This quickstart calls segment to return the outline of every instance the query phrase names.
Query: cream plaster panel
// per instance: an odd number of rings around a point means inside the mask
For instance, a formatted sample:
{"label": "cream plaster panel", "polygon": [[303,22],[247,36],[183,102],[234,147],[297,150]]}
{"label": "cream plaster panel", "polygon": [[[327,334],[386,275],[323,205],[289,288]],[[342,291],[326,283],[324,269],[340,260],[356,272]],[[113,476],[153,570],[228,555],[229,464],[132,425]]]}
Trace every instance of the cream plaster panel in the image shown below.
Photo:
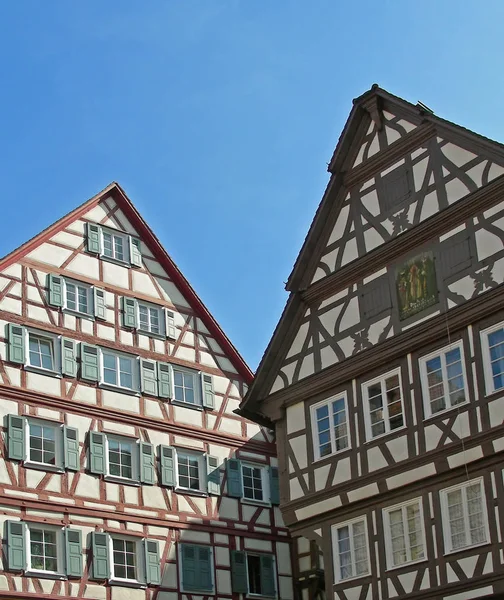
{"label": "cream plaster panel", "polygon": [[180,359],[190,362],[195,363],[196,361],[196,354],[194,348],[188,348],[181,346],[179,346],[179,347],[175,353],[175,356]]}
{"label": "cream plaster panel", "polygon": [[408,458],[407,436],[403,434],[403,436],[387,441],[386,444],[387,447],[396,462],[407,460]]}
{"label": "cream plaster panel", "polygon": [[[468,437],[470,434],[469,421],[469,417],[467,412],[463,413],[460,413],[457,417],[453,425],[453,431],[460,437]],[[445,443],[451,443],[448,439]],[[448,420],[443,423],[447,424]]]}
{"label": "cream plaster panel", "polygon": [[379,246],[384,243],[383,237],[379,234],[377,230],[373,228],[364,231],[364,238],[366,250],[368,252]]}
{"label": "cream plaster panel", "polygon": [[342,505],[340,496],[334,496],[323,501],[314,503],[308,506],[295,511],[296,517],[299,521],[310,518],[316,515],[320,515],[326,512],[339,508]]}
{"label": "cream plaster panel", "polygon": [[251,538],[244,538],[244,548],[247,550],[254,550],[268,552],[272,552],[272,543],[269,541]]}
{"label": "cream plaster panel", "polygon": [[223,356],[217,356],[216,358],[220,368],[224,371],[237,374],[237,372],[235,368],[229,359]]}
{"label": "cream plaster panel", "polygon": [[57,421],[60,421],[60,412],[55,410],[48,409],[43,407],[37,407],[37,416],[43,418],[49,419]]}
{"label": "cream plaster panel", "polygon": [[201,351],[200,354],[200,360],[201,364],[215,368],[219,368],[216,362],[212,356],[209,353]]}
{"label": "cream plaster panel", "polygon": [[21,279],[22,275],[22,266],[18,263],[14,263],[5,269],[1,271],[4,275]]}
{"label": "cream plaster panel", "polygon": [[195,448],[201,450],[205,450],[205,443],[197,438],[192,438],[180,436],[175,436],[174,441],[174,445],[182,445],[180,446]]}
{"label": "cream plaster panel", "polygon": [[[28,285],[27,288],[26,298],[31,301],[39,303],[42,303],[41,295],[36,287]],[[12,287],[10,293],[14,293]],[[19,293],[15,295],[17,295],[22,296]],[[20,284],[15,284],[18,285]]]}
{"label": "cream plaster panel", "polygon": [[[178,577],[178,573],[177,564],[171,563],[166,563],[162,575],[161,586],[166,587],[172,588],[177,586]],[[179,594],[175,593],[162,592],[157,595],[157,600],[179,600]]]}
{"label": "cream plaster panel", "polygon": [[[104,219],[106,218],[108,211],[106,207],[103,202],[100,202],[86,213],[83,216],[85,219],[96,223],[100,223]],[[115,204],[111,198],[109,201],[111,206],[110,205],[111,210],[115,205]]]}
{"label": "cream plaster panel", "polygon": [[305,341],[308,330],[309,323],[303,323],[300,327],[292,344],[285,358],[289,358],[294,355],[300,352]]}
{"label": "cream plaster panel", "polygon": [[158,279],[157,281],[162,290],[166,293],[166,299],[173,303],[172,304],[189,308],[190,306],[184,297],[177,288],[171,281],[167,281],[163,279]]}
{"label": "cream plaster panel", "polygon": [[219,430],[228,433],[240,436],[242,435],[241,430],[241,420],[234,420],[223,417],[219,425]]}
{"label": "cream plaster panel", "polygon": [[[230,571],[225,571],[217,568],[216,573],[216,577],[217,589],[218,593],[228,595],[232,595],[231,580],[231,575]],[[194,595],[191,597],[194,598]]]}
{"label": "cream plaster panel", "polygon": [[216,393],[221,394],[225,394],[227,390],[229,383],[229,379],[225,377],[221,376],[214,376],[214,389]]}
{"label": "cream plaster panel", "polygon": [[350,458],[346,456],[346,458],[338,460],[335,473],[332,484],[334,486],[349,480],[351,477],[351,471]]}
{"label": "cream plaster panel", "polygon": [[136,589],[127,587],[115,586],[111,586],[111,600],[145,600],[145,591],[141,589]]}
{"label": "cream plaster panel", "polygon": [[216,565],[221,566],[230,566],[230,552],[228,548],[224,548],[217,546],[214,549],[215,555],[215,559]]}
{"label": "cream plaster panel", "polygon": [[64,313],[63,316],[63,326],[68,329],[75,331],[76,329],[76,317],[72,315]]}
{"label": "cream plaster panel", "polygon": [[352,490],[347,493],[349,502],[355,502],[364,498],[371,497],[369,496],[377,495],[379,492],[377,483],[373,483],[366,486],[361,487],[355,490]]}
{"label": "cream plaster panel", "polygon": [[107,482],[105,485],[106,498],[108,501],[118,503],[119,501],[119,485],[115,483],[111,483]]}
{"label": "cream plaster panel", "polygon": [[[26,487],[32,489],[37,487],[40,483],[47,473],[46,472],[33,469],[25,469],[26,477]],[[52,477],[59,477],[59,475],[55,475]]]}
{"label": "cream plaster panel", "polygon": [[330,245],[334,242],[340,240],[344,232],[347,223],[349,212],[349,205],[345,205],[341,209],[328,242],[328,245]]}
{"label": "cream plaster panel", "polygon": [[426,450],[427,452],[436,448],[441,438],[442,434],[442,430],[435,425],[429,425],[424,429],[425,434],[425,438]]}
{"label": "cream plaster panel", "polygon": [[[228,398],[225,413],[235,416],[232,412],[238,409],[240,404],[240,399]],[[241,427],[240,430],[241,432]]]}
{"label": "cream plaster panel", "polygon": [[224,446],[209,444],[208,449],[209,454],[218,458],[222,462],[230,456],[230,449]]}
{"label": "cream plaster panel", "polygon": [[353,239],[348,240],[344,248],[343,254],[342,261],[341,265],[343,266],[356,259],[358,255],[357,243],[354,237]]}
{"label": "cream plaster panel", "polygon": [[[481,261],[490,256],[502,250],[503,244],[500,238],[495,234],[485,229],[482,229],[475,232],[478,260]],[[504,231],[504,219],[499,219],[493,223],[494,226]]]}
{"label": "cream plaster panel", "polygon": [[[45,308],[37,306],[28,305],[28,318],[36,320],[45,323],[50,323],[50,319],[47,312]],[[54,311],[50,311],[53,313],[54,315]]]}
{"label": "cream plaster panel", "polygon": [[220,513],[224,515],[229,519],[237,520],[239,519],[238,506],[238,500],[231,498],[226,497],[222,496],[221,499]]}
{"label": "cream plaster panel", "polygon": [[22,305],[20,300],[15,299],[7,297],[4,297],[0,302],[0,309],[4,311],[13,313],[18,315],[22,315]]}
{"label": "cream plaster panel", "polygon": [[78,483],[76,489],[75,495],[88,498],[99,499],[100,497],[100,482],[98,478],[81,472]]}
{"label": "cream plaster panel", "polygon": [[145,267],[152,275],[157,276],[168,278],[167,274],[158,262],[147,254],[148,255],[143,255],[143,260]]}
{"label": "cream plaster panel", "polygon": [[3,415],[14,414],[18,414],[18,403],[13,401],[7,400],[2,398],[0,401],[0,415],[5,416]]}
{"label": "cream plaster panel", "polygon": [[139,333],[137,337],[138,341],[138,346],[143,349],[150,350],[150,337],[145,335],[140,334]]}
{"label": "cream plaster panel", "polygon": [[490,427],[496,427],[502,425],[504,416],[504,397],[501,397],[488,403],[489,414],[490,420]]}
{"label": "cream plaster panel", "polygon": [[145,409],[147,416],[157,418],[162,420],[164,417],[160,406],[158,401],[154,400],[150,400],[144,397]]}
{"label": "cream plaster panel", "polygon": [[174,417],[176,422],[186,423],[200,427],[202,427],[202,412],[198,410],[192,409],[174,405]]}
{"label": "cream plaster panel", "polygon": [[40,392],[56,396],[60,396],[60,378],[52,377],[31,372],[27,372],[27,388]]}
{"label": "cream plaster panel", "polygon": [[120,332],[120,342],[125,345],[132,346],[133,344],[133,335],[131,332],[122,330]]}
{"label": "cream plaster panel", "polygon": [[305,414],[304,410],[305,408],[303,401],[286,408],[287,435],[297,431],[302,430],[306,428]]}
{"label": "cream plaster panel", "polygon": [[51,241],[63,244],[75,249],[79,247],[82,244],[83,240],[81,237],[62,231],[59,232],[51,237]]}
{"label": "cream plaster panel", "polygon": [[484,597],[493,593],[493,585],[488,586],[475,589],[466,589],[462,592],[456,594],[448,595],[443,596],[443,600],[471,600]]}
{"label": "cream plaster panel", "polygon": [[143,495],[144,506],[155,508],[161,508],[166,509],[166,504],[164,499],[163,492],[161,488],[157,486],[149,486],[145,485],[142,489]]}
{"label": "cream plaster panel", "polygon": [[165,344],[163,340],[154,339],[154,351],[161,354],[165,354]]}
{"label": "cream plaster panel", "polygon": [[36,248],[26,256],[27,258],[58,267],[60,267],[72,253],[72,251],[55,246],[47,242],[45,242]]}
{"label": "cream plaster panel", "polygon": [[[5,371],[10,381],[10,385],[19,387],[21,384],[21,372],[19,369],[5,365]],[[2,355],[5,356],[5,354]]]}
{"label": "cream plaster panel", "polygon": [[141,292],[148,295],[152,296],[154,300],[160,300],[160,295],[153,283],[150,277],[145,273],[135,270],[133,270],[133,290]]}
{"label": "cream plaster panel", "polygon": [[96,390],[95,388],[80,384],[77,384],[73,398],[75,400],[91,404],[96,404],[97,401],[96,396]]}
{"label": "cream plaster panel", "polygon": [[102,261],[103,267],[103,281],[114,285],[122,288],[126,291],[129,291],[128,274],[129,269],[125,266],[119,265],[114,264],[107,261]]}
{"label": "cream plaster panel", "polygon": [[[123,486],[124,493],[125,497],[125,503],[133,505],[137,507],[139,506],[139,500],[138,496],[139,488],[134,487],[130,486]],[[139,514],[144,514],[145,516],[149,516],[152,514],[147,511],[139,511]]]}
{"label": "cream plaster panel", "polygon": [[99,281],[99,259],[93,256],[81,253],[74,258],[66,268],[67,271],[88,277]]}
{"label": "cream plaster panel", "polygon": [[371,472],[387,467],[388,465],[379,446],[371,448],[367,451],[367,455],[369,470]]}
{"label": "cream plaster panel", "polygon": [[103,405],[107,407],[116,408],[128,412],[139,413],[139,398],[135,396],[131,396],[127,394],[123,394],[104,389],[102,391],[102,397]]}
{"label": "cream plaster panel", "polygon": [[476,155],[456,145],[451,143],[446,143],[441,149],[442,153],[452,162],[457,166],[460,167],[464,165],[474,159]]}
{"label": "cream plaster panel", "polygon": [[301,367],[299,371],[299,380],[309,376],[314,373],[315,370],[313,353],[305,356],[302,362]]}
{"label": "cream plaster panel", "polygon": [[[9,473],[7,469],[7,466],[4,460],[0,460],[0,483],[6,484],[8,485],[12,485],[12,482],[10,478]],[[13,466],[17,467],[17,463]]]}
{"label": "cream plaster panel", "polygon": [[437,472],[433,463],[429,463],[429,464],[418,467],[415,469],[404,472],[386,479],[387,485],[389,489],[394,489],[433,475]]}
{"label": "cream plaster panel", "polygon": [[376,190],[374,190],[366,194],[361,197],[361,203],[373,216],[377,216],[380,212],[378,197]]}
{"label": "cream plaster panel", "polygon": [[108,326],[102,324],[98,324],[97,327],[97,333],[98,337],[107,340],[111,341],[115,341],[115,331],[114,327]]}
{"label": "cream plaster panel", "polygon": [[483,450],[481,446],[478,446],[447,457],[448,463],[450,468],[456,468],[456,467],[479,459],[483,457]]}
{"label": "cream plaster panel", "polygon": [[205,532],[197,531],[190,529],[182,529],[180,532],[180,539],[185,542],[189,542],[209,544],[211,543],[210,534]]}
{"label": "cream plaster panel", "polygon": [[293,453],[297,461],[300,468],[304,469],[308,466],[307,459],[307,440],[306,435],[302,435],[295,438],[290,439],[288,443],[289,443]]}
{"label": "cream plaster panel", "polygon": [[114,421],[103,421],[103,432],[110,432],[127,435],[128,436],[135,436],[135,427],[118,422]]}
{"label": "cream plaster panel", "polygon": [[[119,227],[124,231],[134,236],[138,237],[138,233],[136,230],[127,218],[122,210],[118,209],[115,213],[113,219],[117,219]],[[108,199],[109,206],[112,202],[112,199]]]}
{"label": "cream plaster panel", "polygon": [[279,576],[278,580],[279,582],[279,597],[283,600],[293,600],[294,596],[293,589],[293,583],[291,577]]}

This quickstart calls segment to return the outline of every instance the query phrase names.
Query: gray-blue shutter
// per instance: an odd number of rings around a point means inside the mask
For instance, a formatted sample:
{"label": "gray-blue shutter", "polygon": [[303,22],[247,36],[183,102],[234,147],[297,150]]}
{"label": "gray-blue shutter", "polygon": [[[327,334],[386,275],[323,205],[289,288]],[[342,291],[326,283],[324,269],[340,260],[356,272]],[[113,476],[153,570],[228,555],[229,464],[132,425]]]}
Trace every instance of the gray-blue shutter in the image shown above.
{"label": "gray-blue shutter", "polygon": [[158,393],[160,398],[171,398],[171,373],[169,364],[165,363],[157,362],[158,378]]}
{"label": "gray-blue shutter", "polygon": [[77,376],[77,360],[76,351],[77,341],[67,338],[62,338],[61,343],[61,349],[62,355],[61,359],[62,367],[62,374],[66,376],[73,377]]}
{"label": "gray-blue shutter", "polygon": [[24,364],[26,359],[25,352],[25,328],[11,323],[10,323],[7,325],[8,341],[8,360],[13,363]]}
{"label": "gray-blue shutter", "polygon": [[25,523],[19,521],[7,520],[6,525],[7,557],[8,569],[12,571],[24,571],[26,564],[26,552],[25,533],[26,527]]}
{"label": "gray-blue shutter", "polygon": [[80,345],[81,373],[81,378],[90,381],[99,381],[99,351],[97,347],[92,345],[81,342]]}
{"label": "gray-blue shutter", "polygon": [[241,464],[239,460],[235,459],[229,459],[226,461],[227,483],[227,495],[231,497],[242,498],[242,483]]}
{"label": "gray-blue shutter", "polygon": [[211,566],[211,548],[208,546],[201,546],[189,544],[182,544],[182,584],[184,591],[209,591],[213,590]]}
{"label": "gray-blue shutter", "polygon": [[49,274],[48,277],[48,291],[49,289],[48,301],[51,306],[62,307],[64,303],[63,292],[63,287],[64,283],[62,277],[57,275]]}
{"label": "gray-blue shutter", "polygon": [[141,357],[140,362],[141,388],[141,392],[147,394],[154,396],[158,396],[158,391],[157,368],[155,361],[143,359]]}
{"label": "gray-blue shutter", "polygon": [[138,238],[130,237],[130,261],[131,265],[140,267],[142,266],[141,243]]}
{"label": "gray-blue shutter", "polygon": [[63,427],[64,449],[64,468],[70,470],[75,471],[79,471],[80,464],[79,463],[79,442],[78,429],[66,426],[65,426]]}
{"label": "gray-blue shutter", "polygon": [[263,554],[260,558],[261,584],[261,595],[271,597],[275,597],[276,593],[275,576],[274,563],[274,559],[272,555]]}
{"label": "gray-blue shutter", "polygon": [[91,535],[92,557],[92,579],[99,580],[108,579],[110,575],[109,558],[109,537],[107,533],[92,532]]}
{"label": "gray-blue shutter", "polygon": [[7,434],[8,458],[12,460],[26,460],[25,432],[26,426],[26,418],[12,414],[7,416]]}
{"label": "gray-blue shutter", "polygon": [[205,408],[214,409],[215,405],[214,389],[213,384],[213,377],[207,374],[201,373],[202,400],[202,403]]}
{"label": "gray-blue shutter", "polygon": [[99,225],[92,223],[86,223],[86,243],[87,251],[98,255],[101,251],[101,229]]}
{"label": "gray-blue shutter", "polygon": [[106,320],[105,292],[103,289],[94,287],[93,289],[94,309],[94,316],[99,319]]}
{"label": "gray-blue shutter", "polygon": [[125,297],[123,296],[121,300],[122,304],[123,326],[130,328],[137,328],[137,300],[133,298]]}
{"label": "gray-blue shutter", "polygon": [[152,585],[159,585],[161,581],[161,575],[159,551],[159,546],[158,541],[154,540],[146,539],[144,543],[146,570],[146,583]]}
{"label": "gray-blue shutter", "polygon": [[221,495],[220,478],[219,459],[208,455],[206,456],[207,464],[207,490],[209,494],[216,495]]}
{"label": "gray-blue shutter", "polygon": [[269,470],[270,492],[270,498],[271,504],[278,505],[280,504],[279,474],[279,471],[277,467],[270,467]]}
{"label": "gray-blue shutter", "polygon": [[175,318],[174,312],[165,308],[164,310],[165,314],[166,336],[167,337],[172,339],[176,339]]}
{"label": "gray-blue shutter", "polygon": [[199,589],[206,591],[211,591],[213,588],[212,568],[211,557],[212,548],[209,546],[197,546],[198,562],[198,572],[200,587]]}
{"label": "gray-blue shutter", "polygon": [[175,453],[174,448],[168,446],[160,445],[159,448],[160,468],[161,478],[161,485],[169,487],[175,486]]}
{"label": "gray-blue shutter", "polygon": [[89,434],[89,469],[92,474],[106,474],[106,435],[100,432],[91,431]]}
{"label": "gray-blue shutter", "polygon": [[65,538],[65,559],[66,575],[69,577],[82,577],[83,573],[82,546],[81,531],[76,529],[67,528],[64,530]]}
{"label": "gray-blue shutter", "polygon": [[246,553],[243,551],[233,550],[231,553],[231,568],[232,590],[234,593],[248,594],[248,579],[247,574]]}
{"label": "gray-blue shutter", "polygon": [[154,449],[152,444],[145,442],[139,442],[140,481],[141,483],[153,485],[155,478],[155,468]]}

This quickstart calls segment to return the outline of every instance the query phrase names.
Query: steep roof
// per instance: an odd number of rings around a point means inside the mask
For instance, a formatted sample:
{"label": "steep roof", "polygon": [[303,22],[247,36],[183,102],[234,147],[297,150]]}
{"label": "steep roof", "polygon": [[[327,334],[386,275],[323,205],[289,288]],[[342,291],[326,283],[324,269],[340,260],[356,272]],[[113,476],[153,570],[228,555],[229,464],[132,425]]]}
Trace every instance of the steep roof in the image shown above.
{"label": "steep roof", "polygon": [[6,268],[23,257],[52,236],[62,230],[72,222],[83,215],[105,198],[112,197],[131,223],[152,254],[159,262],[200,319],[219,344],[239,374],[243,377],[248,385],[253,379],[252,372],[242,357],[205,306],[190,284],[168,254],[152,230],[144,220],[118,183],[113,182],[100,192],[73,210],[7,255],[0,260],[0,270]]}

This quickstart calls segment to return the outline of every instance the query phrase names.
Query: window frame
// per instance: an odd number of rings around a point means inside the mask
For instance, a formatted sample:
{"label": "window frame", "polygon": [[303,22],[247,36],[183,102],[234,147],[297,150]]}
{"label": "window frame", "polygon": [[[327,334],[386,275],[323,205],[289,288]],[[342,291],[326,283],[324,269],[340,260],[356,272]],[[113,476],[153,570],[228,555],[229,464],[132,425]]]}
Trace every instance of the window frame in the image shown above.
{"label": "window frame", "polygon": [[[361,383],[361,390],[362,396],[365,402],[364,417],[366,437],[366,442],[371,442],[377,439],[404,429],[406,425],[405,410],[404,393],[402,381],[401,366],[391,370],[386,373],[365,382]],[[402,426],[392,429],[390,426],[389,406],[387,400],[386,380],[396,375],[398,376],[399,384],[401,408],[401,413],[403,420]],[[371,415],[370,404],[369,387],[380,382],[382,400],[383,422],[385,425],[385,432],[373,436],[372,431]]]}
{"label": "window frame", "polygon": [[[105,433],[105,440],[106,444],[105,453],[105,469],[104,480],[115,482],[115,483],[140,485],[139,443],[139,440],[136,439],[110,433]],[[131,454],[131,478],[126,477],[119,475],[115,475],[110,472],[110,439],[119,442],[119,443],[130,444],[132,449]]]}
{"label": "window frame", "polygon": [[[350,581],[369,576],[371,574],[370,553],[368,529],[368,525],[366,516],[362,516],[351,520],[331,525],[331,545],[333,554],[334,584]],[[340,555],[338,548],[338,543],[337,534],[338,530],[344,527],[351,527],[352,534],[349,538],[352,540],[350,549],[352,562],[351,563],[353,570],[356,563],[353,545],[353,524],[364,522],[364,533],[366,542],[367,566],[367,572],[345,578],[340,577],[341,570]]]}
{"label": "window frame", "polygon": [[[171,378],[171,382],[170,382],[172,394],[171,402],[178,405],[203,410],[203,403],[202,401],[200,371],[194,370],[170,363]],[[179,400],[175,398],[175,371],[179,371],[185,374],[190,374],[193,378],[193,389],[195,402],[191,403],[184,400]]]}
{"label": "window frame", "polygon": [[[109,583],[113,583],[127,585],[131,585],[135,587],[147,587],[145,581],[145,574],[143,546],[144,539],[126,535],[119,535],[111,533],[108,536],[110,563]],[[114,549],[113,544],[114,540],[128,541],[135,543],[136,571],[137,579],[122,578],[115,575]]]}
{"label": "window frame", "polygon": [[[423,502],[421,497],[419,497],[382,509],[382,515],[383,520],[387,565],[387,570],[391,570],[425,561],[427,560],[425,526],[423,508]],[[415,504],[418,504],[420,517],[420,531],[422,538],[422,546],[424,557],[415,559],[408,558],[405,562],[395,565],[393,561],[393,552],[391,530],[390,513],[397,510],[401,509],[402,522],[404,527],[404,517],[407,507]],[[405,546],[407,555],[411,556],[411,546]],[[404,530],[405,541],[409,535],[409,531]]]}
{"label": "window frame", "polygon": [[[27,370],[49,375],[61,377],[61,336],[44,331],[26,327],[25,330],[25,341],[26,351],[24,368]],[[49,340],[52,348],[52,353],[53,369],[48,369],[41,366],[31,364],[30,353],[30,335],[42,339]]]}
{"label": "window frame", "polygon": [[[141,300],[137,300],[136,304],[137,330],[140,333],[151,336],[156,337],[162,338],[166,338],[166,316],[162,306],[149,302]],[[158,314],[159,328],[159,332],[154,332],[150,329],[146,329],[141,326],[140,315],[140,308],[141,306],[145,307],[149,311],[152,309],[156,310]],[[150,326],[150,314],[149,312],[149,324]]]}
{"label": "window frame", "polygon": [[[418,358],[418,362],[425,418],[432,418],[463,406],[467,405],[470,401],[469,390],[465,361],[464,344],[462,338]],[[427,361],[439,356],[441,357],[441,363],[443,379],[443,389],[446,390],[448,380],[446,370],[446,353],[458,348],[459,349],[464,385],[465,401],[454,405],[447,406],[443,409],[436,412],[432,412],[427,375]],[[443,397],[446,404],[448,404],[449,396],[445,393]]]}
{"label": "window frame", "polygon": [[[61,277],[63,284],[63,302],[62,311],[79,316],[94,319],[94,288],[95,286],[66,277]],[[88,312],[84,312],[77,309],[69,308],[67,302],[67,285],[69,282],[72,286],[86,288]]]}
{"label": "window frame", "polygon": [[[240,469],[242,494],[241,498],[242,502],[257,505],[263,505],[271,506],[271,494],[269,476],[269,470],[268,465],[246,461],[240,461]],[[244,474],[243,469],[244,467],[249,468],[256,468],[260,469],[261,477],[263,500],[256,499],[245,496]]]}
{"label": "window frame", "polygon": [[[41,523],[28,522],[24,521],[25,531],[25,570],[24,574],[29,576],[54,578],[59,579],[68,579],[64,567],[65,558],[64,553],[65,544],[64,535],[65,527]],[[40,530],[56,532],[56,551],[57,571],[53,571],[38,569],[32,567],[31,538],[31,530]]]}
{"label": "window frame", "polygon": [[[440,499],[443,537],[444,555],[465,551],[470,548],[474,548],[488,544],[491,542],[488,520],[488,512],[486,498],[484,480],[482,476],[469,481],[465,481],[450,487],[440,490]],[[464,532],[467,536],[469,529],[469,524],[467,518],[467,492],[465,491],[469,486],[479,484],[481,493],[483,527],[486,540],[472,544],[470,543],[457,548],[452,548],[452,537],[449,516],[447,497],[449,493],[462,489],[462,502],[464,521]]]}
{"label": "window frame", "polygon": [[485,385],[485,391],[487,396],[495,393],[504,392],[504,386],[500,388],[495,388],[491,366],[490,351],[490,346],[488,336],[493,333],[499,330],[504,330],[504,322],[501,321],[489,327],[485,328],[480,331],[480,337],[482,352],[482,362]]}
{"label": "window frame", "polygon": [[[247,587],[248,591],[245,597],[256,598],[278,598],[277,579],[278,572],[277,567],[276,555],[270,552],[244,551],[246,561]],[[263,555],[271,556],[273,563],[273,571],[275,575],[273,579],[275,588],[275,592],[274,596],[267,596],[262,593],[256,593],[250,591],[250,580],[248,560],[249,556],[254,556],[259,558],[259,562]]]}
{"label": "window frame", "polygon": [[[25,431],[25,456],[27,457],[22,464],[26,467],[47,471],[64,472],[64,447],[63,424],[44,420],[27,416],[24,423]],[[44,427],[51,427],[55,432],[55,465],[47,463],[35,461],[30,458],[30,424],[43,426]]]}
{"label": "window frame", "polygon": [[[99,385],[102,387],[137,395],[140,395],[140,357],[135,355],[126,353],[103,347],[98,346],[99,360]],[[113,384],[105,381],[104,376],[104,354],[112,355],[116,360],[116,375],[120,382],[120,372],[118,360],[122,358],[130,360],[132,365],[132,387],[131,388],[120,385],[120,383]]]}
{"label": "window frame", "polygon": [[[344,391],[314,404],[310,406],[311,433],[312,433],[314,460],[317,461],[323,460],[342,452],[346,452],[352,448],[350,429],[350,421],[348,407],[348,400],[346,391]],[[323,456],[320,455],[320,445],[318,442],[318,435],[316,410],[325,405],[330,405],[331,408],[333,402],[341,399],[344,401],[345,413],[345,421],[347,429],[347,433],[348,445],[344,448],[336,449],[336,440],[334,432],[334,424],[331,425],[330,432],[331,453]],[[332,413],[330,409],[329,414],[330,423],[332,421]]]}
{"label": "window frame", "polygon": [[[129,246],[131,237],[128,233],[101,225],[99,225],[100,229],[100,252],[99,254],[100,258],[122,265],[131,265],[131,259]],[[115,256],[115,251],[114,236],[121,238],[123,243],[123,254],[124,258],[120,259]],[[112,240],[113,256],[109,256],[105,254],[104,234],[112,236]]]}
{"label": "window frame", "polygon": [[[207,485],[207,477],[206,454],[180,448],[181,449],[175,447],[175,479],[176,483],[174,491],[183,494],[191,494],[201,496],[208,496]],[[179,456],[185,456],[198,459],[199,481],[199,489],[187,488],[180,485],[179,463],[178,465]]]}

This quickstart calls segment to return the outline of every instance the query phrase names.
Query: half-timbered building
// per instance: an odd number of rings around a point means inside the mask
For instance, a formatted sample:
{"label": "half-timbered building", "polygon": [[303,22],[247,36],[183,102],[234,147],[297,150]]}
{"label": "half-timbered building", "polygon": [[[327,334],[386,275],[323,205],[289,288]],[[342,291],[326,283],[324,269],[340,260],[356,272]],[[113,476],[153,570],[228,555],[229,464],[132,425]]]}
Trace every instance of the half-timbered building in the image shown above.
{"label": "half-timbered building", "polygon": [[250,370],[119,186],[115,183],[0,261],[0,409],[4,423],[0,444],[0,524],[3,528],[0,570],[0,598],[87,598],[101,600],[203,600],[213,598],[235,600],[245,596],[293,598],[288,532],[279,511],[278,471],[271,431],[234,414],[252,377]]}
{"label": "half-timbered building", "polygon": [[244,415],[274,423],[277,435],[282,512],[297,547],[297,581],[304,599],[327,597],[343,600],[392,600],[396,598],[455,600],[493,597],[504,592],[504,470],[504,146],[440,118],[422,104],[413,105],[375,86],[356,100],[328,168],[331,178],[287,284],[289,300],[241,409]]}

